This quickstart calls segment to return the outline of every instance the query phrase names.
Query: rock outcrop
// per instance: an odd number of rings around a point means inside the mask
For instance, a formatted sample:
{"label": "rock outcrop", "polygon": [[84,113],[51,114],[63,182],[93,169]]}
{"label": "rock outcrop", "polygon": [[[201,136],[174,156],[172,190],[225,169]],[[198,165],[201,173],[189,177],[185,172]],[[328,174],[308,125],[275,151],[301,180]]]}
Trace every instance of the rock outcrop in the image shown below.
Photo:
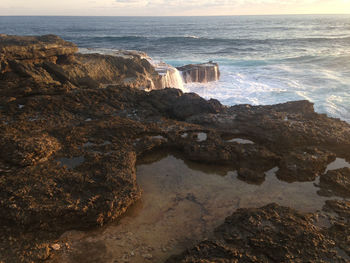
{"label": "rock outcrop", "polygon": [[0,53],[3,59],[10,60],[30,60],[43,59],[47,60],[52,57],[54,58],[60,56],[67,56],[72,55],[78,51],[78,48],[75,44],[65,41],[57,36],[53,35],[48,35],[36,37],[32,36],[22,36],[0,35]]}
{"label": "rock outcrop", "polygon": [[161,88],[161,77],[147,59],[136,53],[130,52],[113,55],[89,54],[83,54],[77,53],[78,49],[75,45],[56,36],[49,35],[40,37],[23,37],[2,35],[0,39],[0,76],[2,80],[1,87],[2,95],[17,97],[13,90],[19,86],[24,89],[23,93],[27,96],[40,93],[53,93],[60,89],[69,90],[79,87],[93,88],[100,87],[111,84],[125,85],[136,88],[150,90],[157,88]]}
{"label": "rock outcrop", "polygon": [[194,64],[186,65],[181,67],[177,67],[177,69],[181,72],[183,79],[185,83],[190,83],[194,82],[205,83],[219,80],[220,76],[220,74],[219,67],[217,63],[209,62],[208,63],[198,64]]}
{"label": "rock outcrop", "polygon": [[194,247],[177,256],[172,257],[166,261],[167,263],[192,262],[348,262],[349,257],[340,250],[339,246],[344,247],[339,236],[333,238],[322,228],[316,226],[310,215],[303,215],[294,210],[274,204],[271,204],[258,209],[239,209],[230,216],[225,219],[225,223],[220,226],[215,230],[213,238],[201,242]]}
{"label": "rock outcrop", "polygon": [[[149,61],[136,54],[118,57],[109,55],[76,53],[76,46],[53,36],[31,38],[0,36],[1,55],[0,88],[0,206],[0,261],[11,262],[36,262],[50,259],[56,250],[52,245],[55,239],[68,229],[85,229],[105,224],[121,216],[141,195],[135,176],[135,162],[140,155],[157,148],[174,148],[182,152],[186,158],[200,162],[230,165],[239,175],[240,179],[258,184],[264,181],[266,171],[274,167],[279,167],[278,178],[287,181],[309,181],[322,174],[325,168],[336,156],[349,160],[350,124],[314,112],[312,103],[306,101],[292,102],[269,106],[240,105],[231,107],[222,106],[217,100],[206,100],[193,93],[185,93],[177,89],[165,89],[146,92],[140,89],[149,88],[161,78]],[[248,258],[275,247],[280,253],[268,256],[278,260],[294,255],[311,260],[326,259],[331,255],[336,255],[330,240],[311,227],[309,221],[293,211],[272,205],[261,210],[243,210],[231,218],[235,223],[241,216],[263,238],[271,238],[271,242],[242,237],[242,246],[250,242],[260,248],[259,253],[255,249],[236,246],[239,235],[228,236],[228,240],[233,240],[232,246],[228,244],[230,256],[234,257],[238,248],[248,250],[240,253]],[[294,249],[301,249],[300,253],[295,250],[286,251],[285,246],[276,246],[278,234],[275,230],[282,226],[277,219],[285,221],[284,239],[288,244],[295,241]],[[246,214],[263,216],[268,231],[265,235],[259,232],[260,226],[249,220]],[[333,227],[332,234],[346,246],[346,237],[336,231],[344,231],[345,226],[339,228]],[[302,247],[298,246],[299,238],[290,230],[294,228],[300,233],[303,227],[307,230],[301,240]],[[243,138],[252,142],[245,144],[226,138]],[[228,255],[217,243],[217,255]],[[288,217],[297,219],[296,223],[289,223]],[[307,258],[305,249],[310,249],[311,253]],[[228,230],[235,225],[229,223]]]}
{"label": "rock outcrop", "polygon": [[343,169],[332,170],[320,176],[320,182],[321,194],[330,195],[335,195],[347,197],[350,197],[350,168],[341,168]]}

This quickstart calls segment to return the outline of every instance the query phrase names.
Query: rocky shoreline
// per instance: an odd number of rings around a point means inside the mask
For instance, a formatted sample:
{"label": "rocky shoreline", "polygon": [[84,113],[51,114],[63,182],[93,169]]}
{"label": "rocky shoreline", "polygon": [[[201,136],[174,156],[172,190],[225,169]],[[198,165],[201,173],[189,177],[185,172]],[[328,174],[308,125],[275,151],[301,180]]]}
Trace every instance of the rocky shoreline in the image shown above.
{"label": "rocky shoreline", "polygon": [[[233,213],[215,232],[215,237],[202,242],[180,255],[170,258],[168,262],[350,262],[350,206],[349,169],[343,168],[325,172],[328,165],[338,158],[350,161],[350,124],[315,112],[311,102],[300,101],[268,106],[239,105],[228,107],[213,99],[207,101],[196,94],[170,88],[161,89],[162,78],[147,60],[134,53],[122,56],[77,53],[78,47],[55,36],[19,37],[1,35],[0,40],[0,175],[1,215],[0,262],[29,262],[54,261],[61,247],[55,242],[64,232],[73,229],[84,230],[107,224],[123,215],[127,209],[140,198],[142,190],[137,184],[135,166],[139,157],[155,149],[177,149],[188,159],[199,162],[228,165],[237,171],[239,179],[258,185],[265,181],[265,171],[278,166],[277,178],[287,182],[311,182],[320,177],[320,194],[332,197],[337,196],[342,199],[329,201],[319,213],[305,215],[291,209],[272,204],[258,209],[241,209]],[[328,226],[319,226],[320,218],[327,218]]]}

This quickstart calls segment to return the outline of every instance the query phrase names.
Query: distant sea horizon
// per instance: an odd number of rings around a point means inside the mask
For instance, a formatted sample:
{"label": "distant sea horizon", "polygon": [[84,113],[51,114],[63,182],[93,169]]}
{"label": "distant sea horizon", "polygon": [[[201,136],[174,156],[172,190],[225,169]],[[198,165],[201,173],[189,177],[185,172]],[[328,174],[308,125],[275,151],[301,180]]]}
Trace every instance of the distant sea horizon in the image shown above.
{"label": "distant sea horizon", "polygon": [[227,105],[246,103],[256,105],[274,104],[294,100],[307,99],[314,103],[316,111],[350,122],[350,14],[288,15],[275,15],[192,16],[27,16],[0,16],[0,34],[21,35],[35,35],[54,34],[77,44],[82,52],[87,49],[99,51],[103,49],[113,50],[122,49],[143,51],[156,60],[161,60],[173,66],[178,66],[190,63],[203,63],[211,60],[219,63],[222,75],[220,81],[207,84],[193,84],[184,86],[184,91],[195,92],[206,98],[215,98]]}
{"label": "distant sea horizon", "polygon": [[301,13],[303,14],[291,13],[282,14],[278,13],[280,14],[243,14],[221,15],[102,15],[57,15],[2,15],[0,13],[0,17],[143,17],[147,18],[152,17],[226,17],[247,16],[314,16],[346,16],[350,16],[350,13],[314,13],[316,14],[308,13]]}

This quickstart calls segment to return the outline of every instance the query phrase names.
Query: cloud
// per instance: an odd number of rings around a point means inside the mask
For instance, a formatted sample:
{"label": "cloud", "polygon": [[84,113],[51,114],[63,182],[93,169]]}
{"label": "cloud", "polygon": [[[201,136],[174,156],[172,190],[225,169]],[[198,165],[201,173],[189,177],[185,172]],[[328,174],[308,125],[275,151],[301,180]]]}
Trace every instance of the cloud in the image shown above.
{"label": "cloud", "polygon": [[10,15],[14,14],[21,15],[218,15],[251,14],[268,14],[303,13],[342,12],[346,11],[350,13],[348,0],[73,0],[52,0],[48,1],[36,0],[0,0],[0,15]]}
{"label": "cloud", "polygon": [[[219,10],[224,10],[229,11],[233,9],[245,9],[247,12],[249,9],[256,10],[258,6],[265,14],[270,7],[279,7],[283,8],[316,5],[319,3],[345,1],[343,0],[114,0],[117,6],[125,8],[146,7],[150,9],[157,10],[157,14],[166,15],[169,13],[182,11],[188,14],[193,10],[197,11],[202,10],[212,11]],[[148,9],[143,11],[147,13]],[[208,10],[210,8],[213,10]]]}

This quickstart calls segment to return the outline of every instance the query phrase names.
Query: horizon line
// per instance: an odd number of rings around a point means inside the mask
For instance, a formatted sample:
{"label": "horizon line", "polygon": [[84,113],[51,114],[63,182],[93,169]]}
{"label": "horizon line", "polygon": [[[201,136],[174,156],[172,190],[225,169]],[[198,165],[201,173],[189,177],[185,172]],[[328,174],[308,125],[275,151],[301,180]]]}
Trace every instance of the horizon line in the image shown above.
{"label": "horizon line", "polygon": [[350,13],[284,13],[286,14],[280,13],[282,14],[246,14],[218,15],[53,15],[47,14],[49,15],[1,15],[0,13],[0,17],[223,17],[244,16],[291,16],[302,15],[306,16],[317,15],[350,15]]}

